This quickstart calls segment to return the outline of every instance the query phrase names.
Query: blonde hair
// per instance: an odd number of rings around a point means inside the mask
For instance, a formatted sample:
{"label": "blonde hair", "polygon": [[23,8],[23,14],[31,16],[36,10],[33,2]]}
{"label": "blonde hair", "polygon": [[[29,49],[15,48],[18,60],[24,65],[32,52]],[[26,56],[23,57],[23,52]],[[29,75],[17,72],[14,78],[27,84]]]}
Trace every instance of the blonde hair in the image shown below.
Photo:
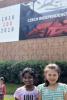
{"label": "blonde hair", "polygon": [[44,68],[44,72],[46,72],[50,69],[53,69],[58,72],[59,75],[60,73],[60,69],[58,65],[54,63],[51,63],[45,66],[47,67]]}

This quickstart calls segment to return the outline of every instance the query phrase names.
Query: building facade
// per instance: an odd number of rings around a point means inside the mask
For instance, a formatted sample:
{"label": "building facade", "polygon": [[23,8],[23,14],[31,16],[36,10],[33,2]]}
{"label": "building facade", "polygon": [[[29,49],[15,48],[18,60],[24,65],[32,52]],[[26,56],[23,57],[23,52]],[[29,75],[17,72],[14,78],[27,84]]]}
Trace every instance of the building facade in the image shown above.
{"label": "building facade", "polygon": [[[54,61],[67,61],[67,36],[60,36],[58,37],[52,37],[44,38],[40,38],[34,39],[36,38],[32,39],[22,40],[15,42],[10,42],[0,43],[0,60],[22,60],[20,61],[25,60],[23,61],[30,60],[39,60]],[[26,1],[28,0],[24,1],[26,0],[22,1],[24,0],[1,0],[0,3],[0,8],[1,8],[12,5],[19,3],[26,2],[27,2],[30,0]]]}

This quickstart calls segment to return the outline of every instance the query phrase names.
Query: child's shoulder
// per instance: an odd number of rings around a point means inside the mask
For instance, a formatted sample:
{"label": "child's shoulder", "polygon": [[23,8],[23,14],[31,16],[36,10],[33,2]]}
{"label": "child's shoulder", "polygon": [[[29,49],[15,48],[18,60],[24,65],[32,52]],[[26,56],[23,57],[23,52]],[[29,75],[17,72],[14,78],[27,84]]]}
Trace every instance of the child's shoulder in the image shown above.
{"label": "child's shoulder", "polygon": [[30,92],[38,93],[38,89],[37,86],[34,86],[34,89]]}
{"label": "child's shoulder", "polygon": [[41,89],[45,87],[45,83],[40,84],[38,85],[38,89]]}
{"label": "child's shoulder", "polygon": [[22,86],[16,89],[18,90],[15,91],[23,91],[25,89],[24,86]]}
{"label": "child's shoulder", "polygon": [[43,84],[39,84],[38,87],[37,87],[39,92],[42,93],[43,90],[45,90],[45,83],[41,83]]}
{"label": "child's shoulder", "polygon": [[60,88],[65,89],[67,89],[67,84],[63,83],[58,83]]}
{"label": "child's shoulder", "polygon": [[58,82],[59,86],[64,86],[62,87],[67,86],[67,84],[63,83],[59,83]]}
{"label": "child's shoulder", "polygon": [[63,91],[65,93],[67,93],[67,84],[61,83],[59,83],[59,89]]}
{"label": "child's shoulder", "polygon": [[39,84],[38,87],[44,87],[45,85],[45,83],[41,83],[43,84]]}

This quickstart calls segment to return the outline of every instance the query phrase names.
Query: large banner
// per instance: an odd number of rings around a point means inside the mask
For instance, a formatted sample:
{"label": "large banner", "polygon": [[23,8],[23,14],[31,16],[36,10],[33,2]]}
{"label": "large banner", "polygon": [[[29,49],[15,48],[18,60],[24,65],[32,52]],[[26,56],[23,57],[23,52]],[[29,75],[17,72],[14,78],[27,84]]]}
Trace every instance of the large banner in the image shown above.
{"label": "large banner", "polygon": [[67,35],[67,0],[32,0],[31,2],[27,3],[21,4],[21,9],[20,24],[20,40],[30,38],[41,38],[48,37],[59,36],[63,36]]}
{"label": "large banner", "polygon": [[18,5],[9,6],[4,8],[0,8],[0,42],[8,42],[21,40],[35,38],[43,38],[47,37],[62,36],[67,36],[67,0],[33,0],[28,2],[17,4]]}
{"label": "large banner", "polygon": [[0,42],[5,42],[18,41],[19,39],[19,34],[20,20],[20,4],[16,5],[3,8],[0,9]]}

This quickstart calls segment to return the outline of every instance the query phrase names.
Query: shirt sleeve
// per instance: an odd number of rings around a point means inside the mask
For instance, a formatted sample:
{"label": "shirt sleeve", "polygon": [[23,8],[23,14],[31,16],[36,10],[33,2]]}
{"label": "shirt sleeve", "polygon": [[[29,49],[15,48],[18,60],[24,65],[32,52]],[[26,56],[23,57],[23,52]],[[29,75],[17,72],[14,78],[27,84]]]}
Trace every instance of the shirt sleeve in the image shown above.
{"label": "shirt sleeve", "polygon": [[41,85],[38,85],[37,89],[38,88],[39,93],[41,93]]}
{"label": "shirt sleeve", "polygon": [[42,91],[44,87],[45,83],[38,85],[38,87],[37,87],[40,94],[42,95]]}
{"label": "shirt sleeve", "polygon": [[3,85],[3,94],[6,95],[6,85]]}
{"label": "shirt sleeve", "polygon": [[20,91],[21,90],[17,89],[14,94],[14,98],[16,98],[20,100]]}
{"label": "shirt sleeve", "polygon": [[67,84],[64,84],[64,93],[67,93]]}
{"label": "shirt sleeve", "polygon": [[38,96],[39,92],[39,91],[37,87],[35,87],[36,93]]}
{"label": "shirt sleeve", "polygon": [[36,100],[38,100],[39,96],[39,92],[37,87],[35,87],[35,93],[34,91],[36,98]]}

